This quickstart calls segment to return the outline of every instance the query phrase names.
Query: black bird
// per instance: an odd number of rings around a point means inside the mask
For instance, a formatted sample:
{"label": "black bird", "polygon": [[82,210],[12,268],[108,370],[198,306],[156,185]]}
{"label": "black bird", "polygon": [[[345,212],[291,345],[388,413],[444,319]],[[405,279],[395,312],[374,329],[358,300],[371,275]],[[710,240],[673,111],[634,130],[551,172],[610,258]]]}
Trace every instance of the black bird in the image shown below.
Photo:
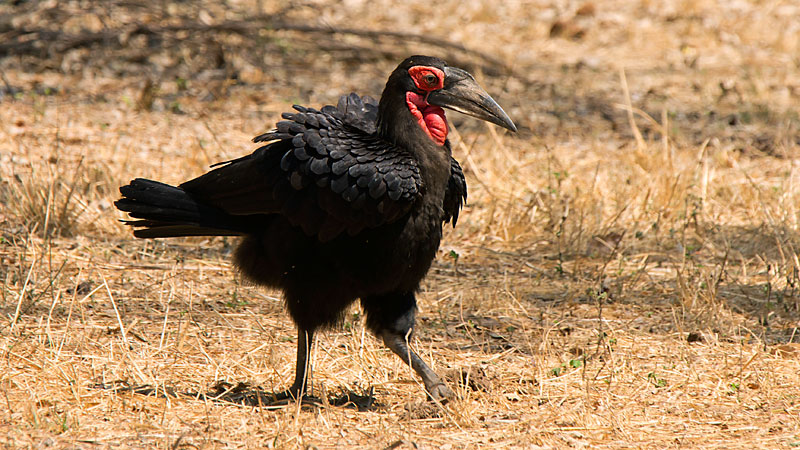
{"label": "black bird", "polygon": [[257,284],[282,289],[289,314],[298,328],[297,366],[293,385],[276,396],[277,400],[304,396],[309,369],[308,354],[315,332],[339,323],[346,308],[359,298],[366,315],[366,326],[421,377],[431,398],[443,401],[453,396],[452,391],[406,343],[415,323],[416,293],[439,248],[444,222],[455,224],[468,191],[459,162],[452,158],[444,107],[517,131],[515,125],[501,108],[466,71],[448,66],[442,59],[412,55],[391,73],[379,102],[353,94],[341,97],[337,106],[326,106],[319,110],[294,105],[294,113],[284,113],[274,129],[253,139],[266,144],[249,155],[219,164],[209,172],[175,187],[151,180],[137,179],[119,189],[123,197],[114,204],[136,220],[126,221],[138,238],[233,235],[244,236],[234,254],[234,264],[245,278]]}

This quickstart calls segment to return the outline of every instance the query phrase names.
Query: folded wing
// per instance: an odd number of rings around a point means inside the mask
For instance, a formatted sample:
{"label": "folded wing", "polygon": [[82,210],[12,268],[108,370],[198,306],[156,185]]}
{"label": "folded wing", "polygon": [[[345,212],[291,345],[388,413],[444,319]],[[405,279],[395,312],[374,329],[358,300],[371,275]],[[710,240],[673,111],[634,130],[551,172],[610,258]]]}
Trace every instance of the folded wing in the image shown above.
{"label": "folded wing", "polygon": [[296,113],[285,113],[275,129],[257,137],[253,141],[268,143],[250,155],[224,163],[213,170],[178,186],[197,201],[235,216],[266,214],[280,214],[310,235],[316,235],[324,242],[344,233],[354,235],[366,228],[393,222],[403,215],[419,197],[423,185],[418,166],[409,153],[379,138],[374,132],[377,106],[374,100],[352,94],[343,98],[337,107],[327,106],[319,110],[295,106]]}

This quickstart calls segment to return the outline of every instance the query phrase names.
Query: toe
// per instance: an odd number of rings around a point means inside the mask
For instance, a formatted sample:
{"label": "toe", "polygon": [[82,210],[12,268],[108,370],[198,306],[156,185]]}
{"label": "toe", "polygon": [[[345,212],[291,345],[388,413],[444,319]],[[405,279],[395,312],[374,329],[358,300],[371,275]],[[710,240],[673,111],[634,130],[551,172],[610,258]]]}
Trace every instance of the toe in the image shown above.
{"label": "toe", "polygon": [[439,402],[443,404],[447,402],[455,397],[454,393],[449,387],[442,383],[440,383],[426,388],[430,397],[435,401]]}

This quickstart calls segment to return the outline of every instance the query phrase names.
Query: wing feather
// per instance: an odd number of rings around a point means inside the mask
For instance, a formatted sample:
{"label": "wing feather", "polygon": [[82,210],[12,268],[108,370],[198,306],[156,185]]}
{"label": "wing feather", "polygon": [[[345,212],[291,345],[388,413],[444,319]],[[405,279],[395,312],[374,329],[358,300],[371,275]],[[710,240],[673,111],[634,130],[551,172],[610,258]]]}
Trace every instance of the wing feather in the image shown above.
{"label": "wing feather", "polygon": [[461,209],[467,199],[467,187],[465,178],[461,167],[457,160],[451,157],[451,173],[444,199],[444,209],[445,215],[443,222],[452,222],[453,227],[455,227]]}
{"label": "wing feather", "polygon": [[345,232],[352,235],[366,228],[393,222],[407,212],[420,195],[422,184],[419,167],[410,153],[383,140],[374,132],[377,115],[377,102],[373,99],[350,94],[341,98],[337,107],[328,105],[319,110],[295,106],[295,112],[284,113],[274,129],[256,137],[253,141],[267,143],[250,155],[224,163],[208,173],[181,185],[184,190],[205,203],[235,215],[280,214],[310,235],[315,235],[322,241],[330,240]]}

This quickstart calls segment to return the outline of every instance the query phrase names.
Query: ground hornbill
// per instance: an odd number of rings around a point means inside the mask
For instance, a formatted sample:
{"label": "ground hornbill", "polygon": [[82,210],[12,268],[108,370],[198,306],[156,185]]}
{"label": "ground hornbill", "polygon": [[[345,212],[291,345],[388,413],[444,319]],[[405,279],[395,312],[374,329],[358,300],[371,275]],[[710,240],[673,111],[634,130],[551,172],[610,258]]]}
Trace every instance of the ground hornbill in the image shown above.
{"label": "ground hornbill", "polygon": [[310,365],[308,355],[315,331],[338,324],[346,308],[359,298],[366,316],[366,326],[421,377],[431,398],[444,401],[454,394],[406,343],[415,323],[416,293],[440,245],[443,223],[455,223],[468,191],[459,162],[452,158],[444,107],[517,131],[515,126],[502,109],[465,70],[447,66],[440,58],[412,55],[391,73],[379,102],[353,94],[341,98],[337,106],[326,106],[319,110],[294,105],[296,112],[283,114],[275,129],[253,139],[266,144],[247,156],[219,164],[209,172],[176,187],[140,178],[120,188],[123,197],[114,204],[135,219],[127,221],[138,238],[232,235],[243,235],[233,261],[246,280],[283,290],[287,309],[298,329],[296,374],[290,389],[274,395],[277,400],[301,397],[305,392]]}

